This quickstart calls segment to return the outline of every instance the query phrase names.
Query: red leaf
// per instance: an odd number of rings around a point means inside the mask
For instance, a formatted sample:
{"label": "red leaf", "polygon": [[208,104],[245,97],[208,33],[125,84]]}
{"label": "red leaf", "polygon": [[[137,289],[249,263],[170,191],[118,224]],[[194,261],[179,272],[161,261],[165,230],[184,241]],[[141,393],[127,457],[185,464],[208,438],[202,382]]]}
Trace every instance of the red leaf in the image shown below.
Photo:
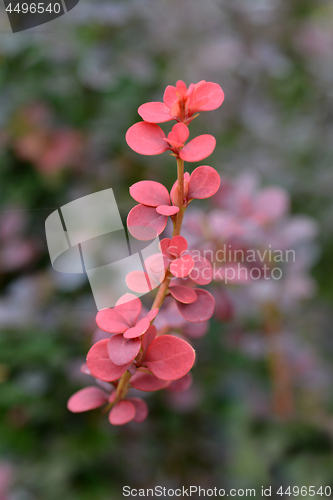
{"label": "red leaf", "polygon": [[112,362],[119,366],[125,365],[131,363],[138,354],[140,350],[141,346],[141,342],[139,338],[129,339],[125,339],[122,334],[113,336],[109,340],[107,346],[109,356]]}
{"label": "red leaf", "polygon": [[156,123],[161,123],[169,121],[173,119],[169,113],[169,109],[164,103],[160,102],[149,102],[139,106],[138,113],[142,118],[145,122]]}
{"label": "red leaf", "polygon": [[196,108],[196,111],[208,111],[217,109],[224,101],[224,93],[222,89],[218,84],[211,82],[206,82],[199,86],[196,92],[196,101],[203,100],[207,101],[206,104]]}
{"label": "red leaf", "polygon": [[193,380],[193,376],[189,373],[188,372],[185,376],[179,379],[174,381],[166,388],[172,392],[181,392],[185,391],[191,387]]}
{"label": "red leaf", "polygon": [[149,328],[150,324],[150,320],[146,317],[145,317],[138,322],[135,327],[131,328],[124,333],[124,337],[127,339],[132,339],[140,336]]}
{"label": "red leaf", "polygon": [[193,349],[186,341],[170,335],[164,335],[155,339],[148,348],[144,363],[155,376],[163,380],[176,380],[184,376],[192,368],[195,358],[195,353]]}
{"label": "red leaf", "polygon": [[143,354],[145,355],[149,346],[151,343],[155,338],[157,334],[157,330],[155,326],[153,325],[151,325],[144,334],[142,338],[142,346]]}
{"label": "red leaf", "polygon": [[212,267],[210,263],[206,258],[198,256],[194,256],[196,257],[192,257],[194,261],[194,267],[189,276],[191,280],[200,285],[205,285],[209,284],[212,280],[213,272]]}
{"label": "red leaf", "polygon": [[136,239],[145,241],[153,239],[163,232],[166,226],[168,218],[157,213],[155,208],[151,207],[147,207],[141,204],[136,206],[128,213],[127,224],[129,231]]}
{"label": "red leaf", "polygon": [[212,295],[208,291],[201,289],[195,289],[198,297],[194,303],[190,304],[183,304],[177,301],[177,306],[182,316],[189,321],[194,323],[198,323],[206,321],[212,317],[214,311],[215,301]]}
{"label": "red leaf", "polygon": [[125,293],[117,302],[115,308],[117,312],[121,313],[126,320],[130,326],[134,326],[137,319],[141,311],[142,305],[140,299],[134,295],[129,293]]}
{"label": "red leaf", "polygon": [[171,294],[177,301],[188,304],[195,302],[197,300],[197,296],[196,291],[186,286],[179,285],[175,285],[170,287],[169,290]]}
{"label": "red leaf", "polygon": [[189,128],[183,123],[177,123],[172,127],[172,131],[168,134],[168,138],[169,140],[177,142],[183,145],[188,138],[189,136]]}
{"label": "red leaf", "polygon": [[198,136],[185,145],[183,149],[181,149],[179,155],[182,160],[191,162],[200,161],[204,159],[210,155],[215,149],[216,141],[214,137],[207,134]]}
{"label": "red leaf", "polygon": [[135,416],[133,420],[136,422],[140,422],[139,423],[144,421],[148,415],[148,407],[146,403],[140,398],[128,398],[128,402],[129,400],[134,406],[136,411]]}
{"label": "red leaf", "polygon": [[160,205],[170,205],[170,198],[169,193],[166,187],[159,182],[151,181],[141,181],[136,183],[130,187],[130,194],[134,200],[141,204],[153,207],[157,207]]}
{"label": "red leaf", "polygon": [[128,287],[133,291],[140,293],[147,293],[158,286],[158,285],[146,272],[140,271],[133,271],[126,275],[126,283]]}
{"label": "red leaf", "polygon": [[152,310],[147,313],[146,318],[148,318],[150,322],[156,317],[159,311],[159,308],[156,308]]}
{"label": "red leaf", "polygon": [[83,412],[97,408],[105,404],[108,400],[108,396],[103,390],[93,386],[92,386],[81,389],[70,397],[68,401],[67,406],[68,410],[75,413]]}
{"label": "red leaf", "polygon": [[129,422],[134,419],[136,412],[135,407],[133,403],[127,400],[122,400],[114,406],[111,410],[109,414],[109,422],[113,425],[123,425]]}
{"label": "red leaf", "polygon": [[193,171],[190,177],[189,184],[189,188],[188,199],[203,199],[208,198],[214,195],[218,190],[220,186],[220,177],[216,170],[209,166],[200,166]]}
{"label": "red leaf", "polygon": [[191,256],[187,254],[185,255],[184,255],[180,258],[173,261],[170,265],[170,271],[175,277],[182,278],[188,276],[189,274],[192,270],[194,266],[194,262]]}
{"label": "red leaf", "polygon": [[157,213],[163,215],[168,216],[172,216],[179,212],[179,208],[175,206],[161,205],[156,208]]}
{"label": "red leaf", "polygon": [[103,381],[109,382],[117,380],[124,374],[128,367],[128,365],[123,366],[119,366],[115,364],[110,360],[107,348],[108,341],[109,340],[105,339],[98,342],[92,346],[88,353],[87,358],[87,364],[90,371],[93,376]]}
{"label": "red leaf", "polygon": [[178,100],[178,96],[176,87],[171,85],[170,85],[166,87],[163,97],[163,100],[165,104],[168,108],[171,108],[174,103]]}
{"label": "red leaf", "polygon": [[131,325],[128,325],[124,317],[118,312],[114,309],[108,309],[103,309],[98,312],[96,318],[96,322],[99,328],[104,331],[111,333],[122,333]]}
{"label": "red leaf", "polygon": [[133,388],[146,392],[153,392],[164,388],[168,386],[169,381],[162,380],[154,376],[153,374],[137,371],[135,375],[131,379],[131,384]]}
{"label": "red leaf", "polygon": [[185,238],[179,235],[178,236],[174,236],[171,240],[169,244],[168,249],[169,254],[175,257],[179,257],[187,250],[188,244]]}
{"label": "red leaf", "polygon": [[145,155],[158,155],[169,149],[168,144],[164,141],[165,135],[162,129],[156,124],[144,122],[138,122],[129,128],[126,134],[126,143],[136,152]]}

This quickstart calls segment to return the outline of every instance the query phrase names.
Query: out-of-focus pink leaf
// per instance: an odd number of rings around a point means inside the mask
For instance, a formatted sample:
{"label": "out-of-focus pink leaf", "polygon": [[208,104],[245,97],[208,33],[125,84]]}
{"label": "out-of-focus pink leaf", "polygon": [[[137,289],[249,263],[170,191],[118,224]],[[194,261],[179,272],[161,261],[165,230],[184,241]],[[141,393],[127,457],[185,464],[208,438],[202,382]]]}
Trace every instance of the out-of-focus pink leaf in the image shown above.
{"label": "out-of-focus pink leaf", "polygon": [[142,118],[145,122],[156,123],[161,123],[169,121],[173,119],[169,112],[169,108],[162,102],[149,102],[142,105],[138,108],[138,113]]}
{"label": "out-of-focus pink leaf", "polygon": [[182,316],[189,321],[194,323],[198,323],[206,321],[212,317],[214,311],[215,301],[212,295],[208,291],[201,289],[195,289],[197,295],[197,299],[194,303],[190,304],[184,304],[177,301],[177,306]]}
{"label": "out-of-focus pink leaf", "polygon": [[107,338],[98,342],[92,346],[88,353],[87,358],[87,364],[90,371],[93,376],[103,381],[109,382],[117,380],[124,374],[128,367],[128,365],[123,366],[119,366],[115,364],[110,360],[107,347],[108,342]]}
{"label": "out-of-focus pink leaf", "polygon": [[67,406],[68,410],[75,413],[83,412],[97,408],[105,404],[108,400],[108,395],[102,389],[92,386],[81,389],[70,397],[68,401]]}
{"label": "out-of-focus pink leaf", "polygon": [[165,140],[165,135],[162,129],[157,125],[153,123],[139,122],[129,128],[126,134],[126,141],[130,148],[139,154],[148,155],[158,155],[169,149],[169,148]]}
{"label": "out-of-focus pink leaf", "polygon": [[215,149],[216,141],[213,136],[208,134],[204,134],[197,137],[192,140],[188,143],[181,149],[179,154],[180,158],[186,161],[193,162],[200,161],[204,159],[210,155]]}
{"label": "out-of-focus pink leaf", "polygon": [[193,349],[186,341],[170,335],[164,335],[155,339],[148,348],[144,363],[155,376],[163,380],[175,380],[181,378],[192,368],[195,358],[195,353]]}
{"label": "out-of-focus pink leaf", "polygon": [[141,204],[153,207],[157,207],[160,205],[170,205],[170,198],[169,193],[166,187],[162,184],[158,182],[154,181],[140,181],[130,186],[130,194],[134,200]]}
{"label": "out-of-focus pink leaf", "polygon": [[141,342],[139,338],[129,339],[125,339],[122,334],[118,334],[120,335],[115,335],[109,339],[107,346],[109,356],[111,361],[117,365],[122,366],[131,363],[138,354],[140,350],[141,346]]}
{"label": "out-of-focus pink leaf", "polygon": [[209,166],[200,166],[193,171],[190,177],[189,182],[189,186],[188,199],[203,199],[208,198],[214,195],[218,190],[220,186],[220,176],[216,170]]}
{"label": "out-of-focus pink leaf", "polygon": [[131,384],[133,388],[146,392],[153,392],[164,388],[168,386],[169,381],[162,380],[156,377],[152,374],[139,371],[137,371],[135,375],[131,379]]}
{"label": "out-of-focus pink leaf", "polygon": [[192,384],[193,380],[192,374],[188,373],[185,376],[177,380],[171,382],[167,389],[171,391],[172,392],[182,392],[190,388]]}
{"label": "out-of-focus pink leaf", "polygon": [[129,400],[134,406],[136,411],[135,416],[133,419],[136,422],[143,422],[147,417],[149,412],[147,404],[140,398],[128,398],[128,402]]}
{"label": "out-of-focus pink leaf", "polygon": [[144,318],[143,318],[137,323],[135,327],[129,329],[124,333],[124,337],[127,339],[133,339],[143,335],[149,327],[150,325],[150,320],[146,317]]}
{"label": "out-of-focus pink leaf", "polygon": [[191,280],[200,285],[207,285],[212,281],[213,273],[212,267],[210,263],[206,258],[199,256],[192,257],[194,261],[194,267],[189,276]]}
{"label": "out-of-focus pink leaf", "polygon": [[134,404],[128,400],[122,400],[114,406],[111,410],[109,414],[109,422],[113,425],[123,425],[129,422],[134,419],[136,412]]}
{"label": "out-of-focus pink leaf", "polygon": [[140,204],[136,206],[128,213],[127,224],[129,231],[134,238],[145,241],[153,239],[163,232],[166,226],[168,217],[157,213],[155,208]]}
{"label": "out-of-focus pink leaf", "polygon": [[188,323],[183,326],[183,333],[189,337],[192,338],[200,338],[207,334],[209,329],[209,324],[207,320],[206,322],[196,323]]}
{"label": "out-of-focus pink leaf", "polygon": [[179,285],[175,285],[170,287],[169,290],[171,294],[177,301],[188,304],[195,302],[197,300],[197,296],[196,291],[186,286]]}

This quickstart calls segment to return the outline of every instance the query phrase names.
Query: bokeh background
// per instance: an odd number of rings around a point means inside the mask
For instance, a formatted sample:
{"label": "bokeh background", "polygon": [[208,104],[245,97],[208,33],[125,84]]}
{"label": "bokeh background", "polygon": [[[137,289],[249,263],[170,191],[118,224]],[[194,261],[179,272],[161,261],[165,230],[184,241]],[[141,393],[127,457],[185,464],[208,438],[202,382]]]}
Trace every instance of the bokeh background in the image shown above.
{"label": "bokeh background", "polygon": [[[333,201],[333,6],[331,0],[129,0],[115,1],[83,0],[69,15],[29,32],[10,35],[3,8],[0,12],[0,324],[0,498],[8,500],[101,500],[122,498],[122,487],[185,486],[248,488],[313,485],[333,487],[332,311]],[[85,277],[56,274],[50,265],[44,233],[44,221],[55,208],[80,197],[112,186],[124,219],[133,204],[127,189],[134,182],[144,179],[158,180],[170,188],[175,178],[175,167],[169,155],[151,158],[138,156],[125,145],[125,131],[138,120],[137,107],[144,102],[161,99],[164,88],[182,78],[187,84],[203,79],[220,83],[227,99],[218,111],[203,114],[193,124],[193,133],[212,133],[217,139],[217,148],[207,162],[229,181],[241,184],[244,172],[258,177],[259,186],[280,186],[291,199],[290,215],[311,217],[311,243],[304,251],[307,277],[291,307],[282,309],[284,353],[291,361],[290,381],[294,410],[288,415],[279,415],[271,407],[273,384],[259,309],[221,310],[205,337],[193,340],[197,353],[193,387],[185,394],[160,393],[148,397],[150,415],[146,422],[113,429],[100,411],[73,415],[66,410],[67,398],[90,381],[79,370],[91,343],[96,309]],[[214,207],[214,202],[204,205],[206,213]]]}

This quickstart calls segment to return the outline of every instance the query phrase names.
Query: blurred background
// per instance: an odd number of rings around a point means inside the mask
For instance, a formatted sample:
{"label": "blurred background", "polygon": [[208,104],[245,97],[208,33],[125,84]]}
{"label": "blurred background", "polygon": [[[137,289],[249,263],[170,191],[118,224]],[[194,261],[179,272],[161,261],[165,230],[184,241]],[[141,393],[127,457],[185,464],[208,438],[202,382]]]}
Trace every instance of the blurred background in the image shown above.
{"label": "blurred background", "polygon": [[[185,486],[248,488],[313,485],[333,487],[332,309],[333,201],[333,6],[331,0],[168,0],[82,0],[73,11],[49,24],[17,35],[10,32],[3,8],[0,13],[0,358],[0,498],[6,500],[101,500],[122,498],[122,487]],[[287,270],[277,292],[270,290],[269,301],[263,301],[264,291],[242,283],[226,287],[219,283],[211,285],[219,306],[206,336],[192,341],[197,353],[193,387],[181,394],[162,391],[147,398],[151,414],[143,424],[130,424],[122,428],[111,427],[99,410],[74,416],[65,407],[70,394],[91,382],[80,371],[95,328],[96,307],[84,276],[59,274],[51,268],[44,233],[45,219],[58,207],[82,196],[112,187],[124,220],[133,203],[127,190],[132,183],[145,179],[157,180],[171,189],[176,173],[171,156],[145,157],[137,155],[125,144],[125,131],[139,119],[137,108],[144,102],[162,99],[164,88],[180,79],[194,83],[203,79],[221,84],[227,98],[219,110],[202,114],[194,123],[190,134],[209,133],[217,138],[217,148],[206,162],[218,170],[236,201],[247,196],[255,205],[256,193],[273,185],[285,199],[284,207],[265,227],[265,243],[292,246],[297,243],[301,262],[296,270]],[[231,202],[226,208],[222,192],[210,203],[193,205],[192,220],[211,216],[212,211],[238,211]],[[280,360],[271,355],[278,341]],[[250,227],[247,242],[256,238]]]}

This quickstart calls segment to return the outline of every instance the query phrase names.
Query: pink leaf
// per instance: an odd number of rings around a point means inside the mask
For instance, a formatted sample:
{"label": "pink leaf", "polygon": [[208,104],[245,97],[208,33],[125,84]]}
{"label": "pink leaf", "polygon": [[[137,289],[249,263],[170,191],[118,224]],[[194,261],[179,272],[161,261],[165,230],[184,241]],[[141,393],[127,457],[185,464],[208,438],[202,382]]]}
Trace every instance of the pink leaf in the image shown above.
{"label": "pink leaf", "polygon": [[191,387],[193,380],[192,374],[188,373],[185,376],[179,379],[174,381],[169,385],[167,389],[172,392],[181,392],[185,391]]}
{"label": "pink leaf", "polygon": [[147,273],[142,271],[133,271],[126,275],[126,283],[128,287],[133,291],[140,293],[147,293],[158,286]]}
{"label": "pink leaf", "polygon": [[169,121],[173,119],[169,113],[169,109],[164,103],[160,102],[149,102],[140,106],[138,110],[139,114],[145,122],[156,123],[161,123]]}
{"label": "pink leaf", "polygon": [[122,400],[114,406],[111,410],[109,414],[109,422],[113,425],[123,425],[129,422],[134,419],[136,412],[135,405],[134,407],[133,403],[127,400]]}
{"label": "pink leaf", "polygon": [[168,144],[164,141],[165,135],[162,129],[156,124],[144,122],[139,122],[129,128],[126,134],[126,143],[136,152],[145,155],[158,155],[169,149]]}
{"label": "pink leaf", "polygon": [[164,388],[168,386],[169,381],[162,380],[154,376],[153,374],[137,371],[135,375],[131,379],[131,384],[133,388],[146,392],[153,392]]}
{"label": "pink leaf", "polygon": [[150,320],[146,317],[139,321],[135,327],[131,328],[124,333],[124,337],[127,339],[133,339],[142,335],[149,328],[150,324]]}
{"label": "pink leaf", "polygon": [[185,143],[189,136],[189,128],[183,123],[177,123],[172,127],[172,131],[168,134],[168,139],[177,142],[181,144]]}
{"label": "pink leaf", "polygon": [[87,364],[90,371],[93,376],[103,381],[109,382],[117,380],[124,374],[128,367],[128,365],[123,366],[119,366],[115,364],[110,360],[107,348],[108,341],[109,340],[105,339],[98,342],[92,346],[88,353],[87,358]]}
{"label": "pink leaf", "polygon": [[136,411],[135,416],[133,420],[140,423],[144,421],[147,418],[148,414],[148,407],[146,403],[140,398],[128,398],[128,402],[129,400],[134,406]]}
{"label": "pink leaf", "polygon": [[175,257],[179,257],[187,250],[188,244],[185,238],[179,235],[173,237],[170,242],[168,249],[169,254]]}
{"label": "pink leaf", "polygon": [[170,335],[165,335],[156,338],[149,346],[144,362],[146,366],[150,369],[155,376],[163,380],[175,380],[181,378],[192,368],[195,358],[195,353],[193,349],[186,341]]}
{"label": "pink leaf", "polygon": [[117,302],[115,308],[117,312],[121,313],[126,320],[130,326],[134,326],[137,319],[141,311],[142,305],[140,299],[133,294],[127,293],[122,296]]}
{"label": "pink leaf", "polygon": [[193,171],[190,177],[189,184],[189,188],[188,199],[203,199],[208,198],[214,195],[218,190],[220,186],[220,177],[216,170],[209,166],[200,166]]}
{"label": "pink leaf", "polygon": [[179,212],[179,208],[174,206],[162,205],[161,205],[156,208],[157,213],[163,215],[168,216],[172,216]]}
{"label": "pink leaf", "polygon": [[129,231],[134,238],[144,241],[153,239],[163,232],[166,226],[168,218],[157,213],[155,208],[151,207],[147,207],[141,204],[136,206],[128,213],[127,224]]}
{"label": "pink leaf", "polygon": [[109,339],[107,346],[109,356],[111,361],[115,364],[119,366],[125,365],[131,363],[138,354],[140,350],[141,346],[141,342],[139,338],[129,339],[128,340],[123,337],[124,336],[120,334],[114,336]]}
{"label": "pink leaf", "polygon": [[196,291],[186,286],[177,285],[169,287],[169,290],[171,294],[177,301],[188,304],[195,302],[197,300],[197,296]]}
{"label": "pink leaf", "polygon": [[170,198],[169,193],[166,187],[159,182],[151,181],[139,181],[130,187],[130,194],[134,200],[141,204],[153,207],[157,207],[160,205],[170,205]]}
{"label": "pink leaf", "polygon": [[194,262],[194,267],[189,276],[191,280],[200,285],[205,285],[209,284],[212,280],[213,272],[212,267],[210,263],[206,258],[197,256],[193,258]]}
{"label": "pink leaf", "polygon": [[194,262],[191,256],[187,254],[185,255],[184,255],[180,258],[173,261],[170,265],[170,272],[176,277],[182,278],[188,276],[189,274],[192,270],[194,266]]}
{"label": "pink leaf", "polygon": [[197,107],[197,111],[208,111],[217,109],[224,101],[224,93],[222,89],[218,84],[211,82],[206,82],[199,86],[196,92],[196,101],[203,100],[207,100],[206,104],[203,105],[198,108]]}
{"label": "pink leaf", "polygon": [[96,318],[96,322],[98,326],[101,330],[106,331],[110,333],[122,333],[130,326],[122,315],[114,309],[101,309],[97,314]]}
{"label": "pink leaf", "polygon": [[206,322],[196,323],[188,323],[183,326],[183,333],[191,338],[200,338],[207,334],[209,328],[209,324],[207,320]]}
{"label": "pink leaf", "polygon": [[103,390],[93,386],[91,386],[82,389],[72,395],[68,401],[67,406],[68,410],[75,413],[83,412],[97,408],[105,404],[108,400],[108,396]]}
{"label": "pink leaf", "polygon": [[155,326],[153,325],[151,325],[144,334],[142,338],[142,346],[143,354],[145,355],[149,346],[151,343],[155,338],[157,334],[157,330]]}
{"label": "pink leaf", "polygon": [[174,103],[178,100],[177,90],[175,86],[174,86],[168,85],[170,86],[167,86],[164,93],[163,100],[165,104],[168,108],[171,108]]}
{"label": "pink leaf", "polygon": [[190,304],[183,304],[177,301],[177,306],[182,316],[189,321],[194,323],[198,323],[206,321],[212,317],[214,311],[215,301],[212,295],[208,291],[201,289],[195,289],[198,297],[194,303]]}
{"label": "pink leaf", "polygon": [[207,134],[198,136],[185,145],[183,149],[181,149],[179,154],[180,158],[186,161],[193,162],[200,161],[204,159],[210,155],[215,149],[216,141],[214,137]]}
{"label": "pink leaf", "polygon": [[168,255],[168,250],[171,240],[170,238],[165,238],[160,241],[159,246],[163,254]]}

